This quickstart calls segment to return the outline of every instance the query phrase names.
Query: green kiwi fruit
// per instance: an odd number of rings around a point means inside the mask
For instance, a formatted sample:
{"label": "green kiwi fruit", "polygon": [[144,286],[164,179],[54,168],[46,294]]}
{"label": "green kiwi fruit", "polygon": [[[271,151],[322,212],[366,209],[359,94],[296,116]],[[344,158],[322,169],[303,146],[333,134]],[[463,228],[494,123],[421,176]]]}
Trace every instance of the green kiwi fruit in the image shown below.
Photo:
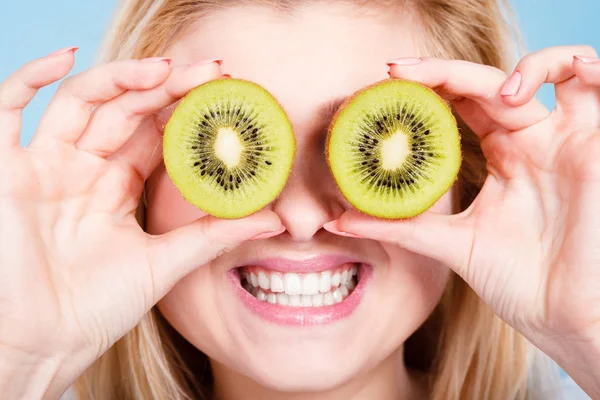
{"label": "green kiwi fruit", "polygon": [[189,92],[175,109],[165,128],[163,144],[164,162],[168,174],[185,199],[200,209],[213,216],[226,219],[242,218],[260,210],[276,198],[285,185],[291,169],[295,153],[295,140],[291,124],[284,110],[269,92],[255,83],[239,79],[217,79],[203,84]]}
{"label": "green kiwi fruit", "polygon": [[343,104],[334,117],[328,133],[327,144],[327,160],[339,188],[348,201],[358,210],[373,216],[388,219],[397,219],[414,217],[430,208],[455,182],[461,163],[460,136],[456,121],[447,103],[429,88],[418,83],[396,79],[388,79],[360,90]]}

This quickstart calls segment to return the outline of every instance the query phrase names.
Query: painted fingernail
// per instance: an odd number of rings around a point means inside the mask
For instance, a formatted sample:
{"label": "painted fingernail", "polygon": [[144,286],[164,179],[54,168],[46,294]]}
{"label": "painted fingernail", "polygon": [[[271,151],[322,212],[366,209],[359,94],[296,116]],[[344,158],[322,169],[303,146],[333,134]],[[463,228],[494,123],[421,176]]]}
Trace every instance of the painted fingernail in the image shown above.
{"label": "painted fingernail", "polygon": [[282,233],[286,230],[286,228],[282,226],[279,230],[268,232],[267,232],[257,235],[250,239],[251,240],[261,240],[271,238],[276,236]]}
{"label": "painted fingernail", "polygon": [[392,66],[390,65],[407,66],[416,65],[424,61],[420,58],[397,58],[399,59],[395,59],[389,60],[385,65]]}
{"label": "painted fingernail", "polygon": [[228,79],[233,77],[229,74],[223,74],[222,77]]}
{"label": "painted fingernail", "polygon": [[166,62],[167,64],[171,64],[172,60],[172,59],[164,57],[150,57],[148,58],[142,59],[141,62],[148,63],[155,63]]}
{"label": "painted fingernail", "polygon": [[581,56],[575,55],[574,58],[575,59],[580,61],[584,63],[600,63],[600,59],[598,58],[586,56]]}
{"label": "painted fingernail", "polygon": [[208,60],[201,60],[193,63],[189,66],[198,66],[207,65],[212,63],[216,63],[219,65],[223,64],[221,59],[210,59]]}
{"label": "painted fingernail", "polygon": [[340,230],[339,225],[339,220],[335,220],[327,223],[323,225],[323,228],[328,231],[337,235],[353,238],[361,238],[361,236],[347,232]]}
{"label": "painted fingernail", "polygon": [[503,96],[515,96],[518,92],[520,88],[522,81],[522,75],[519,71],[515,71],[505,84],[502,89],[500,93]]}
{"label": "painted fingernail", "polygon": [[73,47],[69,47],[58,50],[48,55],[52,56],[61,55],[70,52],[74,53],[75,52],[80,48],[77,46],[71,46]]}

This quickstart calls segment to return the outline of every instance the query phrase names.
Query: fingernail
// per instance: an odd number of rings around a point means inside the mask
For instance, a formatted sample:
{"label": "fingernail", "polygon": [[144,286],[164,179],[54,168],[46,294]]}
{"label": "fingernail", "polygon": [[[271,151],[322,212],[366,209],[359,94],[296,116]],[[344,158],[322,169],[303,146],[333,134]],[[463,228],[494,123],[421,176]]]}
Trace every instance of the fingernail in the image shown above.
{"label": "fingernail", "polygon": [[522,74],[517,70],[507,81],[502,89],[500,94],[503,96],[515,96],[518,92],[520,88],[522,81]]}
{"label": "fingernail", "polygon": [[394,59],[390,60],[385,64],[389,66],[393,65],[406,66],[416,65],[424,61],[420,58],[397,58],[399,59]]}
{"label": "fingernail", "polygon": [[166,62],[167,64],[171,64],[172,60],[172,59],[164,57],[148,57],[150,58],[145,58],[141,60],[141,62],[148,63],[153,63]]}
{"label": "fingernail", "polygon": [[261,240],[270,238],[278,235],[282,233],[286,230],[286,228],[282,226],[279,230],[268,232],[267,232],[257,235],[250,239],[251,240]]}
{"label": "fingernail", "polygon": [[231,78],[233,77],[229,74],[223,74],[222,77],[224,78],[228,78],[226,79]]}
{"label": "fingernail", "polygon": [[575,55],[574,58],[575,59],[580,61],[584,63],[599,63],[600,61],[600,59],[598,58],[586,56],[581,56]]}
{"label": "fingernail", "polygon": [[198,66],[207,65],[212,63],[216,63],[219,65],[223,64],[221,59],[210,59],[208,60],[203,60],[192,63],[190,66]]}
{"label": "fingernail", "polygon": [[361,236],[347,232],[345,232],[339,229],[339,220],[335,220],[327,223],[323,225],[323,228],[332,233],[342,236],[354,238],[361,238]]}
{"label": "fingernail", "polygon": [[58,50],[48,55],[52,56],[61,55],[66,53],[71,52],[73,53],[79,49],[79,47],[77,46],[72,46],[74,47],[69,47]]}

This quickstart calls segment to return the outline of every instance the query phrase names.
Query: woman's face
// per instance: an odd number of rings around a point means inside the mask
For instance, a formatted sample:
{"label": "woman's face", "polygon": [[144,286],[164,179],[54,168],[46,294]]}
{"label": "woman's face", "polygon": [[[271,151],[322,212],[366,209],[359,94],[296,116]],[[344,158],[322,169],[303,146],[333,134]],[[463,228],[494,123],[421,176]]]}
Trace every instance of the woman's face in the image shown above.
{"label": "woman's face", "polygon": [[[223,59],[223,72],[258,83],[271,92],[285,109],[294,127],[297,143],[295,162],[287,185],[277,200],[269,206],[281,219],[287,231],[274,238],[249,242],[199,268],[180,282],[158,305],[162,313],[180,334],[211,358],[217,375],[242,375],[263,386],[282,391],[310,391],[330,389],[352,380],[388,360],[398,369],[403,342],[425,321],[439,299],[448,277],[448,270],[434,261],[385,243],[332,235],[322,225],[337,218],[350,206],[340,194],[330,173],[324,155],[326,132],[336,105],[357,90],[387,77],[386,61],[393,57],[419,56],[417,28],[408,15],[338,4],[298,7],[288,15],[263,7],[239,7],[221,10],[204,18],[168,50],[176,65],[214,58]],[[205,214],[184,200],[162,167],[158,168],[149,183],[147,224],[149,232],[159,234],[191,222]],[[436,212],[451,213],[451,199],[448,193],[434,207]],[[242,287],[246,271],[249,275],[251,293]]]}

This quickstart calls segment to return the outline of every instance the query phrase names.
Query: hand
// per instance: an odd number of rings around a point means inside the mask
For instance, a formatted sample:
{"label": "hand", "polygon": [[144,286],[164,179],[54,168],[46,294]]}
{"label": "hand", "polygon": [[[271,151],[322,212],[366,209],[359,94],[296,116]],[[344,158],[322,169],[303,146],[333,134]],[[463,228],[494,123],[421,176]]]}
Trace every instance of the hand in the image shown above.
{"label": "hand", "polygon": [[[99,66],[64,80],[49,105],[29,146],[25,148],[18,146],[22,111],[38,89],[64,77],[74,65],[73,49],[31,62],[0,84],[0,368],[7,353],[14,362],[21,353],[24,363],[54,364],[61,367],[51,389],[55,395],[66,389],[79,374],[124,334],[135,326],[144,314],[183,276],[229,249],[259,234],[280,230],[281,222],[271,211],[263,211],[245,219],[227,221],[206,217],[161,236],[149,236],[138,225],[135,214],[145,181],[161,160],[161,135],[154,114],[175,102],[195,86],[220,76],[219,63],[211,62],[170,69],[169,60],[156,59],[120,61]],[[27,387],[37,382],[22,382]]]}
{"label": "hand", "polygon": [[[587,47],[557,47],[531,54],[521,61],[510,79],[498,69],[467,62],[427,58],[414,65],[391,65],[391,76],[420,82],[435,89],[452,102],[455,109],[480,138],[482,149],[487,160],[488,175],[482,190],[469,208],[458,215],[439,215],[430,211],[412,219],[386,222],[350,211],[326,227],[333,232],[344,232],[371,239],[393,243],[443,262],[457,272],[498,315],[543,349],[556,348],[557,342],[595,343],[596,351],[600,348],[600,62],[574,56],[596,57],[594,50]],[[556,91],[556,109],[550,112],[533,98],[543,82],[553,83]],[[547,343],[548,338],[554,338],[555,344]]]}

